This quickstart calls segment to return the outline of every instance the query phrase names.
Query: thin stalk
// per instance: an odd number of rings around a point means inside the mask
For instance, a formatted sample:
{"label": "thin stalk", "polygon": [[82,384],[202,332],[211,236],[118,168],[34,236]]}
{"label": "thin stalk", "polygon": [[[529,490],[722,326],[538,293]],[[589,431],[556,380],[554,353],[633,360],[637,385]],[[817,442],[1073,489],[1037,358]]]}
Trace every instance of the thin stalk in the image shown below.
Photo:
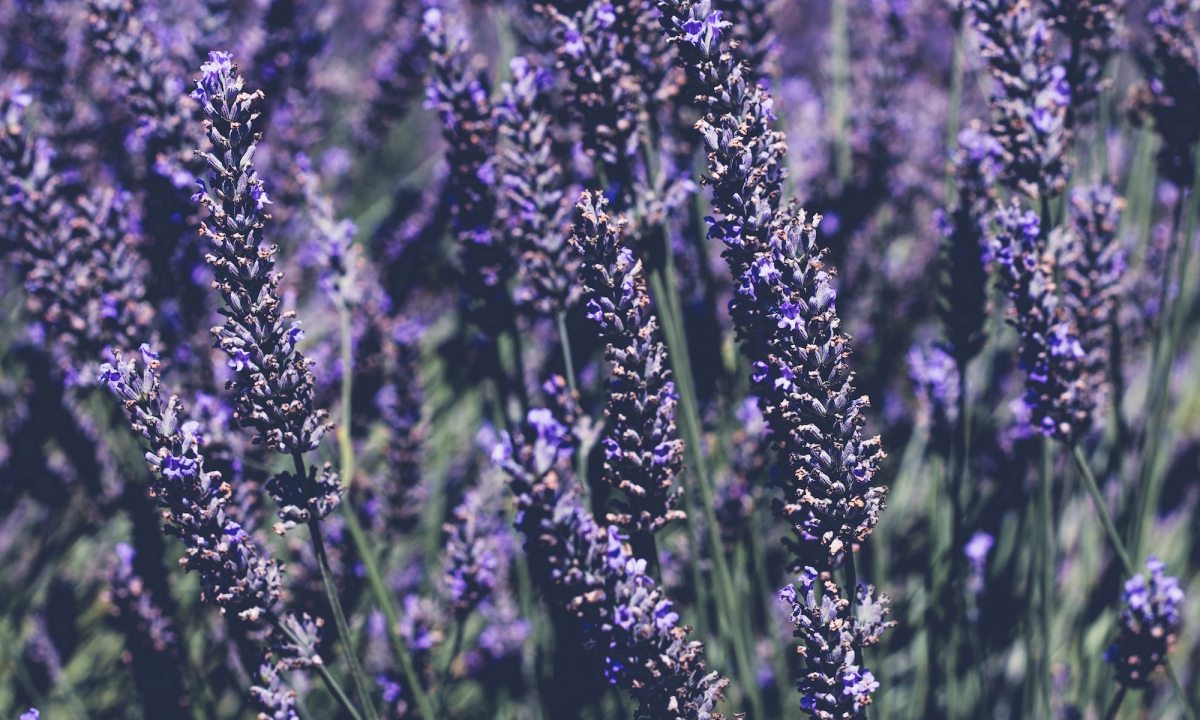
{"label": "thin stalk", "polygon": [[[1075,443],[1072,447],[1072,454],[1093,500],[1095,507],[1115,552],[1120,560],[1127,578],[1134,576],[1136,571],[1128,551],[1117,530],[1108,511],[1106,504],[1081,448]],[[1173,667],[1168,659],[1164,658],[1164,665],[1185,717],[1189,720],[1195,720],[1195,713],[1191,707],[1190,700],[1183,688]]]}
{"label": "thin stalk", "polygon": [[1173,262],[1178,251],[1179,233],[1182,219],[1183,197],[1178,197],[1172,212],[1172,227],[1166,257],[1163,265],[1158,298],[1160,316],[1151,352],[1151,366],[1146,405],[1147,424],[1141,443],[1142,455],[1140,459],[1135,490],[1135,509],[1129,538],[1135,549],[1140,549],[1148,516],[1155,510],[1150,504],[1150,484],[1153,466],[1159,450],[1159,441],[1162,435],[1162,427],[1165,421],[1163,407],[1165,403],[1170,373],[1169,332],[1173,305],[1169,296]]}
{"label": "thin stalk", "polygon": [[849,87],[851,76],[850,60],[849,13],[847,0],[834,0],[831,4],[831,46],[832,88],[830,98],[829,131],[834,140],[834,160],[836,176],[843,185],[849,178],[851,170],[851,150],[848,135],[849,124],[846,120],[850,99]]}
{"label": "thin stalk", "polygon": [[[327,666],[322,662],[314,662],[313,666],[317,673],[321,677],[327,688],[344,710],[355,720],[362,720],[362,716],[339,683],[330,672]],[[275,628],[281,631],[296,645],[302,647],[303,643],[279,618],[272,615],[271,621]]]}
{"label": "thin stalk", "polygon": [[685,438],[685,451],[691,456],[692,466],[699,482],[704,516],[714,569],[718,615],[722,624],[721,633],[734,649],[743,690],[750,700],[756,717],[764,717],[765,713],[755,679],[749,653],[746,649],[747,635],[734,630],[740,626],[737,600],[733,596],[732,577],[724,554],[715,513],[715,495],[702,444],[698,406],[684,338],[674,302],[673,283],[669,289],[670,277],[665,280],[661,271],[656,269],[650,273],[651,290],[658,303],[659,313],[667,343],[669,356],[676,374],[682,412],[681,424]]}
{"label": "thin stalk", "polygon": [[448,703],[449,676],[453,668],[453,663],[461,648],[465,632],[466,618],[460,617],[456,614],[452,622],[454,627],[453,632],[453,639],[446,660],[439,677],[438,704],[444,715],[447,711]]}
{"label": "thin stalk", "polygon": [[[571,394],[578,400],[578,386],[576,372],[574,366],[572,347],[566,322],[566,310],[559,310],[555,316],[557,329],[563,358],[566,377]],[[581,447],[576,456],[576,471],[579,487],[587,488],[587,453]]]}
{"label": "thin stalk", "polygon": [[1120,686],[1110,701],[1104,715],[1104,720],[1115,720],[1127,693],[1127,689],[1123,686]]}
{"label": "thin stalk", "polygon": [[577,392],[577,385],[576,374],[573,361],[571,344],[566,322],[566,312],[561,310],[556,313],[556,322],[564,363],[565,371],[569,388],[573,394]]}
{"label": "thin stalk", "polygon": [[[1155,451],[1146,455],[1147,473],[1143,504],[1138,522],[1139,533],[1135,547],[1135,551],[1141,548],[1145,540],[1144,535],[1161,497],[1167,454],[1162,452],[1171,433],[1168,424],[1170,410],[1165,405],[1170,383],[1171,368],[1177,352],[1185,317],[1190,306],[1189,299],[1188,271],[1191,263],[1196,208],[1195,200],[1200,194],[1185,190],[1179,198],[1178,205],[1187,205],[1186,217],[1182,223],[1183,233],[1179,241],[1179,256],[1176,263],[1175,296],[1171,301],[1170,314],[1163,317],[1166,328],[1165,350],[1161,360],[1160,376],[1156,388],[1159,393],[1159,406],[1155,410],[1158,421],[1153,440]],[[1179,223],[1178,210],[1174,222]]]}
{"label": "thin stalk", "polygon": [[1117,530],[1097,482],[1079,445],[1074,443],[1071,448],[1073,457],[1091,497],[1097,513],[1126,575],[1130,577],[1137,573],[1125,544]]}
{"label": "thin stalk", "polygon": [[1054,575],[1055,555],[1054,551],[1053,469],[1052,443],[1046,438],[1043,442],[1043,453],[1038,504],[1039,522],[1041,526],[1040,579],[1040,645],[1041,667],[1038,683],[1046,718],[1052,716],[1050,679],[1053,671],[1051,659],[1052,637],[1052,601],[1054,593]]}
{"label": "thin stalk", "polygon": [[378,716],[372,702],[364,672],[355,654],[349,628],[334,582],[327,556],[319,520],[313,518],[308,523],[315,554],[318,562],[326,595],[329,602],[346,661],[360,702],[363,706],[366,720],[377,720]]}
{"label": "thin stalk", "polygon": [[[420,683],[407,648],[403,640],[395,630],[397,615],[374,554],[354,508],[346,503],[340,506],[355,549],[364,566],[372,594],[384,613],[393,651],[399,660],[403,673],[420,712],[427,720],[434,718],[433,707]],[[339,447],[340,465],[344,486],[348,488],[352,482],[355,465],[355,453],[351,436],[353,376],[349,369],[353,367],[351,321],[349,309],[344,303],[338,303],[341,340],[342,379],[341,386],[341,421],[337,436]],[[348,653],[353,656],[348,634],[342,637]],[[374,711],[369,694],[364,694],[364,702]]]}
{"label": "thin stalk", "polygon": [[396,630],[399,623],[398,614],[392,601],[392,597],[386,586],[377,561],[369,545],[366,535],[356,514],[351,508],[343,506],[343,515],[358,555],[362,561],[370,590],[384,615],[387,634],[393,653],[397,658],[408,686],[409,693],[413,698],[420,715],[428,720],[437,717],[433,704],[420,681],[407,646],[402,637]]}

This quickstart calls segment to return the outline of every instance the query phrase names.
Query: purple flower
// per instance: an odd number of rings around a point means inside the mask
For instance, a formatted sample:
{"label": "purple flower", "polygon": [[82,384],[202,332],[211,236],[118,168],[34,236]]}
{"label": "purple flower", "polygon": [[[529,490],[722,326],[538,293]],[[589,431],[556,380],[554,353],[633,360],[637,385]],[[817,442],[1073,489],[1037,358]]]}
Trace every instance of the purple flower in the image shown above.
{"label": "purple flower", "polygon": [[861,586],[857,589],[859,602],[856,614],[852,614],[837,585],[830,580],[823,581],[815,568],[807,566],[798,579],[799,587],[788,585],[779,592],[779,601],[789,606],[795,635],[808,650],[802,656],[802,672],[797,688],[801,696],[800,707],[815,718],[861,718],[879,684],[871,672],[855,663],[863,648],[875,644],[883,632],[896,624],[889,620],[888,599],[884,596],[876,598],[872,586]]}
{"label": "purple flower", "polygon": [[667,355],[656,316],[652,312],[643,267],[624,244],[624,219],[610,220],[604,198],[585,191],[578,204],[579,218],[570,241],[581,259],[580,277],[589,308],[596,307],[595,319],[602,339],[606,342],[606,357],[611,369],[605,408],[607,424],[603,445],[605,451],[604,480],[625,493],[606,519],[639,537],[638,542],[685,514],[676,507],[680,491],[673,482],[682,465],[683,444],[675,429],[675,410],[677,395],[669,372]]}
{"label": "purple flower", "polygon": [[1118,619],[1118,636],[1104,656],[1113,665],[1117,681],[1126,688],[1142,688],[1148,686],[1152,674],[1166,662],[1167,656],[1176,640],[1181,625],[1184,594],[1178,578],[1165,575],[1165,565],[1152,555],[1146,563],[1149,577],[1139,574],[1126,581],[1123,593],[1124,606]]}

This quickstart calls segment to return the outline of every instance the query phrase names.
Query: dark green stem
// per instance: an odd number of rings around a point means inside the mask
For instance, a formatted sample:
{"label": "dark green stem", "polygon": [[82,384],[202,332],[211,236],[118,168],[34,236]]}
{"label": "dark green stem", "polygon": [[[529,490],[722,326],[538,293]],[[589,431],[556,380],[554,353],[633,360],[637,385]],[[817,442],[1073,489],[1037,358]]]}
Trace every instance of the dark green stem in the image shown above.
{"label": "dark green stem", "polygon": [[364,710],[366,720],[377,720],[378,716],[373,705],[364,672],[354,652],[351,633],[340,601],[329,564],[319,521],[315,518],[308,523],[314,550],[321,574],[324,588],[331,610],[342,647],[344,657],[350,672],[360,702]]}
{"label": "dark green stem", "polygon": [[1120,686],[1110,701],[1104,715],[1104,720],[1115,720],[1127,693],[1127,689],[1123,686]]}

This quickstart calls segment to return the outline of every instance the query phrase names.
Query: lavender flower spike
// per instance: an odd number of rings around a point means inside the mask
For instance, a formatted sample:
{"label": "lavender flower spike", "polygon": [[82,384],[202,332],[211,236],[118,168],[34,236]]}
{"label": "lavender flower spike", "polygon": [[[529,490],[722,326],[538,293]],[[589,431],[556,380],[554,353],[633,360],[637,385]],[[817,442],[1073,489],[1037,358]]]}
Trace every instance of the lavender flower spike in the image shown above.
{"label": "lavender flower spike", "polygon": [[1029,0],[966,0],[964,5],[972,11],[972,21],[981,38],[981,51],[987,60],[997,87],[990,100],[995,118],[991,131],[1003,148],[1005,172],[1003,178],[1008,185],[1033,197],[1058,194],[1065,187],[1068,171],[1066,152],[1069,139],[1066,122],[1071,90],[1066,69],[1055,63],[1049,26]]}
{"label": "lavender flower spike", "polygon": [[1011,303],[1010,322],[1018,331],[1020,338],[1020,365],[1027,375],[1024,402],[1031,415],[1033,427],[1044,435],[1068,441],[1089,429],[1095,398],[1085,373],[1086,353],[1077,329],[1059,303],[1054,278],[1054,258],[1042,241],[1039,218],[1032,210],[1023,210],[1015,199],[1012,205],[998,207],[994,215],[996,234],[993,240],[993,252],[1001,286]]}
{"label": "lavender flower spike", "polygon": [[579,618],[588,645],[604,653],[608,682],[629,690],[638,704],[634,717],[639,720],[666,718],[705,720],[722,717],[713,711],[728,681],[705,667],[703,643],[688,639],[689,632],[663,591],[646,572],[646,560],[635,558],[617,527],[602,528],[578,501],[571,466],[574,439],[556,413],[544,408],[529,411],[537,426],[530,422],[523,435],[513,439],[513,447],[502,449],[495,458],[508,473],[517,508],[516,525],[524,537],[531,572],[551,603]]}
{"label": "lavender flower spike", "polygon": [[849,338],[840,331],[831,271],[822,263],[826,252],[817,242],[818,215],[808,224],[805,212],[779,206],[785,172],[782,161],[787,144],[776,129],[771,97],[761,86],[749,82],[742,64],[720,42],[727,24],[708,0],[660,0],[661,20],[701,93],[698,101],[707,113],[697,125],[706,145],[714,211],[709,235],[725,242],[724,256],[739,285],[730,307],[744,355],[753,363],[752,383],[785,465],[778,474],[787,496],[781,510],[800,538],[818,540],[833,558],[868,536],[884,506],[885,488],[876,484],[876,468],[884,456],[878,438],[865,438],[862,432],[869,400],[855,393],[853,372],[849,369]]}
{"label": "lavender flower spike", "polygon": [[[212,251],[205,257],[215,272],[214,285],[224,300],[224,324],[213,329],[216,345],[229,356],[228,365],[234,372],[228,386],[234,391],[235,415],[240,424],[258,431],[255,441],[294,458],[316,448],[322,436],[331,428],[325,411],[314,408],[313,381],[308,360],[297,350],[294,313],[282,311],[277,289],[282,275],[274,271],[277,246],[263,243],[263,230],[270,217],[265,208],[271,202],[253,166],[254,153],[261,136],[255,127],[261,112],[262,91],[247,92],[229,53],[212,51],[192,94],[206,114],[205,127],[213,149],[203,154],[210,168],[208,183],[201,181],[195,197],[210,213],[200,232],[212,242]],[[269,481],[267,490],[278,500],[285,523],[298,523],[329,514],[339,501],[340,487],[327,469],[319,474],[314,466],[305,478],[283,473]]]}
{"label": "lavender flower spike", "polygon": [[[154,476],[149,495],[164,509],[165,531],[181,541],[185,549],[180,565],[200,575],[201,599],[251,625],[268,629],[275,661],[297,669],[322,662],[315,650],[317,625],[307,618],[286,617],[281,602],[281,567],[230,514],[232,489],[216,472],[205,471],[204,440],[199,423],[186,420],[185,410],[177,397],[161,398],[158,355],[143,343],[140,352],[144,366],[140,373],[135,360],[124,360],[119,352],[114,352],[114,362],[101,365],[98,381],[108,387],[127,413],[133,430],[142,436],[147,444],[146,460]],[[285,626],[303,629],[310,641],[302,649],[279,636]]]}
{"label": "lavender flower spike", "polygon": [[607,520],[628,531],[641,534],[656,532],[669,522],[685,516],[676,506],[681,490],[672,484],[682,464],[683,442],[677,437],[674,414],[677,395],[667,367],[667,357],[658,323],[651,310],[643,266],[623,243],[624,219],[613,223],[605,212],[606,202],[602,196],[584,192],[578,204],[580,215],[571,242],[582,258],[580,272],[589,318],[595,322],[602,338],[607,342],[606,356],[612,369],[605,412],[609,422],[604,440],[605,480],[626,493],[626,499],[618,504],[619,512],[610,514]]}
{"label": "lavender flower spike", "polygon": [[896,624],[886,618],[890,613],[887,596],[875,597],[873,587],[861,585],[857,588],[858,600],[856,611],[852,615],[850,603],[831,580],[823,580],[813,567],[806,567],[798,579],[799,588],[791,583],[780,591],[778,600],[791,606],[791,619],[795,627],[795,635],[802,640],[803,671],[797,686],[801,696],[800,707],[818,720],[852,720],[866,718],[872,695],[879,685],[871,671],[861,666],[862,648],[875,644],[883,632]]}
{"label": "lavender flower spike", "polygon": [[1147,686],[1154,671],[1164,664],[1180,630],[1184,597],[1178,578],[1165,575],[1165,564],[1152,555],[1147,562],[1149,579],[1139,573],[1125,583],[1123,598],[1125,603],[1118,620],[1118,636],[1104,656],[1113,664],[1117,682],[1127,688],[1141,688]]}

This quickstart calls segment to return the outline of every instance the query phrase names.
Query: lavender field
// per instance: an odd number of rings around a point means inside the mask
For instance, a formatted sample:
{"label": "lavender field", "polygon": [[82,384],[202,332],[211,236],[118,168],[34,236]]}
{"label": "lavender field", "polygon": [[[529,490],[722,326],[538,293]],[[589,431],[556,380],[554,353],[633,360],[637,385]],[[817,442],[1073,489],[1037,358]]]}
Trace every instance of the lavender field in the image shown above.
{"label": "lavender field", "polygon": [[1200,692],[1200,0],[0,0],[0,717],[24,720],[520,720],[891,719],[1197,720]]}

